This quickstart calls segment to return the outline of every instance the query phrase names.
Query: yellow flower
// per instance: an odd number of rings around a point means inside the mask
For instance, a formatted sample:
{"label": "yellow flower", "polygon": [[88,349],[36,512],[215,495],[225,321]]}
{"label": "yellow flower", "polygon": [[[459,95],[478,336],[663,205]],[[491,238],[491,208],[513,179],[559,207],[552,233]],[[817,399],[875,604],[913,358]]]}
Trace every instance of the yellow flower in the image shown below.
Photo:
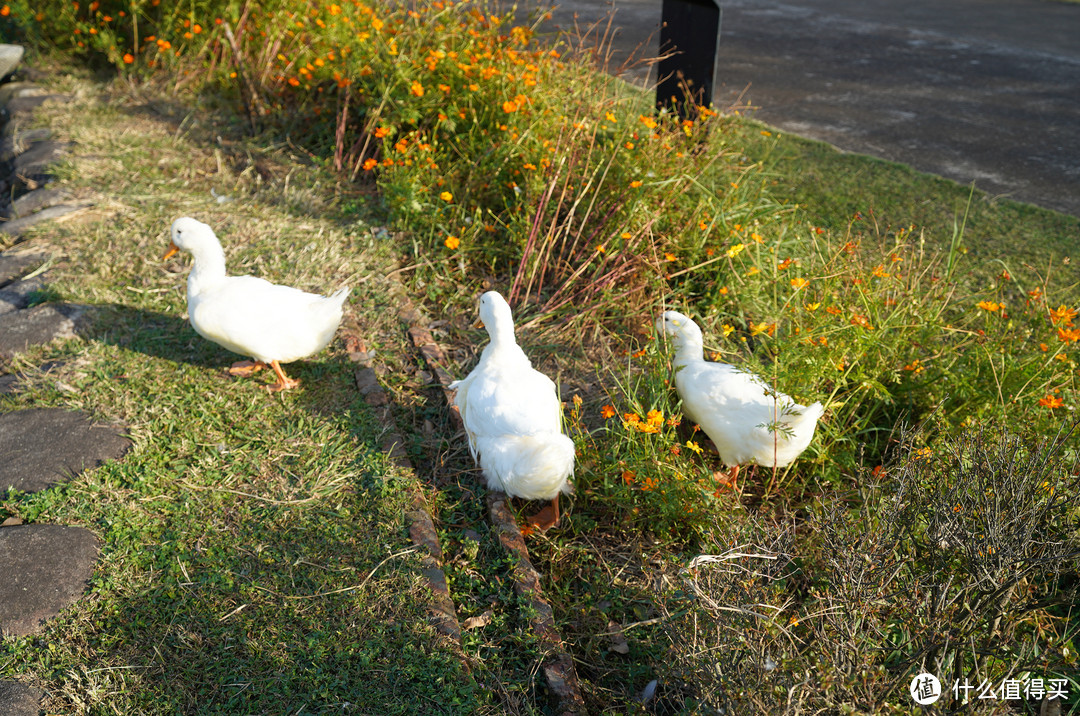
{"label": "yellow flower", "polygon": [[813,303],[809,303],[804,305],[805,310],[809,312],[813,312],[817,310],[821,306],[821,302],[815,302]]}
{"label": "yellow flower", "polygon": [[439,194],[439,198],[445,202],[450,202],[453,200],[453,196],[451,192],[447,191],[444,191]]}
{"label": "yellow flower", "polygon": [[457,237],[452,235],[448,235],[443,244],[449,249],[454,250],[458,248],[460,244],[460,239]]}
{"label": "yellow flower", "polygon": [[647,414],[647,422],[651,425],[661,426],[664,421],[664,415],[662,411],[656,410],[650,410]]}
{"label": "yellow flower", "polygon": [[726,253],[729,258],[733,258],[741,252],[745,247],[744,243],[739,243],[732,246],[728,249]]}
{"label": "yellow flower", "polygon": [[735,331],[735,327],[728,324],[723,324],[722,329],[723,335],[725,338]]}
{"label": "yellow flower", "polygon": [[793,278],[790,282],[791,286],[797,290],[805,287],[809,284],[809,280],[800,277],[798,278]]}
{"label": "yellow flower", "polygon": [[605,113],[605,119],[612,123],[616,123],[618,118],[611,112],[609,111]]}
{"label": "yellow flower", "polygon": [[776,323],[761,322],[756,324],[751,321],[749,325],[751,331],[751,335],[754,336],[764,334],[771,336],[775,333]]}
{"label": "yellow flower", "polygon": [[703,451],[699,444],[689,439],[686,443],[686,447],[687,447],[696,453],[700,455]]}

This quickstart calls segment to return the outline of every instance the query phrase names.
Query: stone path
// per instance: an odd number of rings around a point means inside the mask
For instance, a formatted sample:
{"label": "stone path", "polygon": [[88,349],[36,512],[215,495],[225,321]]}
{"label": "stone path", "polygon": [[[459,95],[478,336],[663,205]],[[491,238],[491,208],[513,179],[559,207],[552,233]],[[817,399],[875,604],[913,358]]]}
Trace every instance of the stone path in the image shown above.
{"label": "stone path", "polygon": [[[46,524],[25,524],[15,516],[0,523],[0,635],[6,638],[41,633],[45,622],[82,598],[100,552],[101,540],[84,527]],[[0,413],[0,498],[13,489],[28,493],[44,490],[128,452],[132,442],[118,429],[94,426],[86,414],[48,407]],[[81,209],[87,205],[71,201],[63,190],[44,187],[54,179],[48,170],[69,145],[51,140],[49,130],[23,130],[33,109],[54,96],[24,82],[0,86],[0,216],[11,219],[0,224],[0,231],[17,238],[31,225]],[[9,249],[0,254],[0,362],[35,346],[63,337],[74,337],[81,306],[47,303],[36,304],[46,286],[50,255],[36,250]],[[0,680],[0,714],[7,716],[37,716],[43,692],[16,680]],[[21,48],[0,45],[0,77],[10,77],[22,56]],[[18,375],[0,375],[0,394],[18,392]]]}

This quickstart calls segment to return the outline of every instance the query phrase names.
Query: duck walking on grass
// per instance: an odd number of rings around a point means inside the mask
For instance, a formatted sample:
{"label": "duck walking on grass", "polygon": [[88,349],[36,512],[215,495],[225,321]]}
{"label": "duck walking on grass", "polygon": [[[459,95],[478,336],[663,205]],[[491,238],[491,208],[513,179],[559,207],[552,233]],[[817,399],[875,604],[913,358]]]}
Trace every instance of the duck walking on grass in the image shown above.
{"label": "duck walking on grass", "polygon": [[467,377],[450,385],[456,392],[454,403],[459,409],[466,430],[471,454],[481,467],[489,489],[504,491],[508,496],[534,500],[549,500],[550,504],[528,521],[538,529],[545,530],[559,522],[559,493],[569,493],[568,479],[573,473],[575,445],[561,430],[561,406],[554,383],[547,377],[534,369],[515,339],[512,311],[499,292],[491,291],[482,295],[479,304],[480,318],[490,338],[477,365]]}
{"label": "duck walking on grass", "polygon": [[756,464],[768,467],[785,467],[795,460],[808,446],[813,437],[817,422],[824,412],[820,401],[808,406],[799,405],[787,395],[773,390],[758,377],[728,364],[704,361],[702,332],[693,320],[676,311],[666,311],[657,320],[657,329],[671,339],[675,347],[675,383],[686,416],[698,424],[714,443],[723,463],[731,469],[728,476],[729,483],[735,490],[739,465]]}
{"label": "duck walking on grass", "polygon": [[171,229],[171,243],[163,258],[167,259],[181,249],[191,253],[194,261],[187,283],[187,300],[189,320],[198,334],[230,351],[256,359],[234,363],[228,371],[233,375],[249,375],[269,365],[279,381],[267,389],[273,392],[298,387],[299,380],[287,378],[280,365],[307,357],[325,348],[331,341],[342,319],[342,307],[351,290],[346,286],[328,297],[308,293],[295,288],[273,284],[263,279],[251,276],[227,277],[224,252],[214,232],[208,225],[186,216],[173,222]]}

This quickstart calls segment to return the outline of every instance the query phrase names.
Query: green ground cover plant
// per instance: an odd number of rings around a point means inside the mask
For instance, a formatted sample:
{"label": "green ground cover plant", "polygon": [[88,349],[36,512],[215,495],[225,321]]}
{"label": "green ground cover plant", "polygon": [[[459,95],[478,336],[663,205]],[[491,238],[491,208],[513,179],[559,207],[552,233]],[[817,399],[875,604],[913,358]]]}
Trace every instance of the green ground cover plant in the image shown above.
{"label": "green ground cover plant", "polygon": [[[140,224],[164,228],[181,208],[232,232],[237,270],[321,285],[329,265],[353,279],[389,272],[394,257],[412,293],[426,299],[464,376],[480,341],[472,300],[481,288],[499,288],[512,301],[525,350],[563,386],[568,431],[578,445],[577,495],[565,527],[529,541],[594,712],[911,712],[906,683],[923,668],[958,678],[1000,679],[1026,674],[1067,678],[1077,695],[1074,603],[1077,560],[1076,443],[1068,419],[1077,404],[1077,292],[1068,256],[1080,237],[1076,219],[988,197],[893,165],[840,154],[710,107],[686,119],[653,111],[652,99],[600,73],[522,19],[476,4],[156,4],[10,3],[8,21],[36,40],[119,75],[116,88],[169,88],[180,135],[193,120],[182,107],[234,109],[234,127],[258,138],[203,156],[203,173],[168,151],[133,196],[170,196],[196,184],[204,195],[139,209]],[[466,650],[481,675],[469,681],[434,646],[380,673],[419,673],[418,684],[458,678],[460,711],[543,712],[534,649],[513,609],[498,551],[487,538],[467,454],[400,359],[389,359],[400,419],[410,430],[413,461],[440,479],[437,504],[452,591],[468,615],[491,613],[486,627],[466,634]],[[740,501],[713,478],[719,465],[706,440],[680,416],[666,346],[653,335],[654,316],[669,306],[700,319],[712,357],[750,369],[804,404],[820,399],[828,408],[811,448],[787,471],[757,470]],[[247,473],[203,466],[198,485],[267,472],[285,481],[327,471],[314,492],[334,517],[369,511],[391,521],[396,490],[346,487],[352,445],[335,443],[342,433],[365,436],[359,407],[324,424],[292,409],[276,422],[305,424],[306,454],[254,458]],[[65,298],[178,314],[180,292],[160,292],[143,265],[120,277],[93,261],[118,232],[107,222],[73,243],[93,278],[73,274],[59,289]],[[64,671],[18,644],[9,668],[60,681],[71,700],[86,651],[65,640]],[[188,430],[213,417],[226,443],[251,440],[239,419],[263,409],[253,402],[206,405]],[[151,370],[107,343],[62,348],[127,376]],[[347,523],[316,538],[368,550],[365,566],[405,547],[372,543],[352,533],[371,528]],[[109,389],[90,410],[140,423],[143,410],[123,391]],[[370,238],[361,208],[374,204],[397,233],[394,247]],[[370,618],[419,629],[409,600],[385,605]],[[376,704],[387,692],[344,678],[319,703],[359,692]],[[46,379],[20,401],[81,405]],[[249,229],[236,207],[281,211],[272,230]],[[322,377],[338,387],[312,400],[338,406],[348,392],[345,366]],[[268,142],[285,151],[305,182],[253,152]],[[282,250],[267,238],[282,231],[284,219],[313,225]],[[227,492],[249,527],[268,508]],[[302,628],[280,639],[339,654],[334,638],[304,640]],[[4,508],[31,517],[52,516],[29,497]],[[305,691],[323,682],[303,671],[281,688]],[[112,309],[135,342],[141,314]],[[101,152],[146,161],[144,152],[121,143]],[[363,640],[348,668],[380,658]],[[92,525],[108,521],[86,505],[69,513]],[[208,391],[216,377],[189,366],[189,379]],[[210,461],[221,436],[201,444],[192,459]],[[276,504],[269,523],[308,508]],[[888,579],[861,579],[863,564],[888,572]],[[163,472],[144,494],[162,492],[173,473]],[[470,683],[501,684],[488,701]],[[162,321],[160,342],[187,327]],[[208,185],[238,203],[210,203]],[[160,687],[128,683],[133,699]],[[93,183],[82,162],[69,181]],[[273,611],[292,630],[296,610]],[[331,574],[306,594],[333,590]],[[28,369],[51,356],[40,352],[19,365]],[[362,292],[358,307],[387,301]],[[111,639],[107,623],[92,638]]]}

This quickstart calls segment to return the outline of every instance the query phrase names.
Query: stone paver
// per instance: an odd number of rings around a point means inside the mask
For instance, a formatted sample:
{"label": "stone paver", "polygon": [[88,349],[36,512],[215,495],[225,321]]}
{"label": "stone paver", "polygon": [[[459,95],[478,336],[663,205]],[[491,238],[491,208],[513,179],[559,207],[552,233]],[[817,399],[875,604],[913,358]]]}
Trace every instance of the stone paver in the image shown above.
{"label": "stone paver", "polygon": [[77,322],[84,312],[83,307],[71,304],[42,304],[30,309],[15,311],[0,315],[0,358],[9,358],[31,346],[47,343],[58,338],[70,338],[75,336]]}
{"label": "stone paver", "polygon": [[3,287],[32,271],[45,262],[49,256],[40,252],[15,252],[10,250],[0,254],[0,287]]}
{"label": "stone paver", "polygon": [[5,576],[0,581],[0,632],[5,636],[21,636],[41,632],[43,620],[56,616],[61,610],[76,602],[84,593],[100,550],[100,542],[94,534],[81,527],[33,524],[0,528],[0,571]]}
{"label": "stone paver", "polygon": [[0,680],[0,713],[4,716],[38,716],[40,711],[39,705],[44,695],[43,691],[16,681],[8,680]]}
{"label": "stone paver", "polygon": [[120,457],[130,449],[130,439],[114,428],[94,426],[81,412],[52,408],[36,408],[0,414],[0,453],[6,457],[0,464],[0,495],[12,487],[25,492],[38,491],[56,483],[66,481],[86,469],[91,469],[108,460]]}

